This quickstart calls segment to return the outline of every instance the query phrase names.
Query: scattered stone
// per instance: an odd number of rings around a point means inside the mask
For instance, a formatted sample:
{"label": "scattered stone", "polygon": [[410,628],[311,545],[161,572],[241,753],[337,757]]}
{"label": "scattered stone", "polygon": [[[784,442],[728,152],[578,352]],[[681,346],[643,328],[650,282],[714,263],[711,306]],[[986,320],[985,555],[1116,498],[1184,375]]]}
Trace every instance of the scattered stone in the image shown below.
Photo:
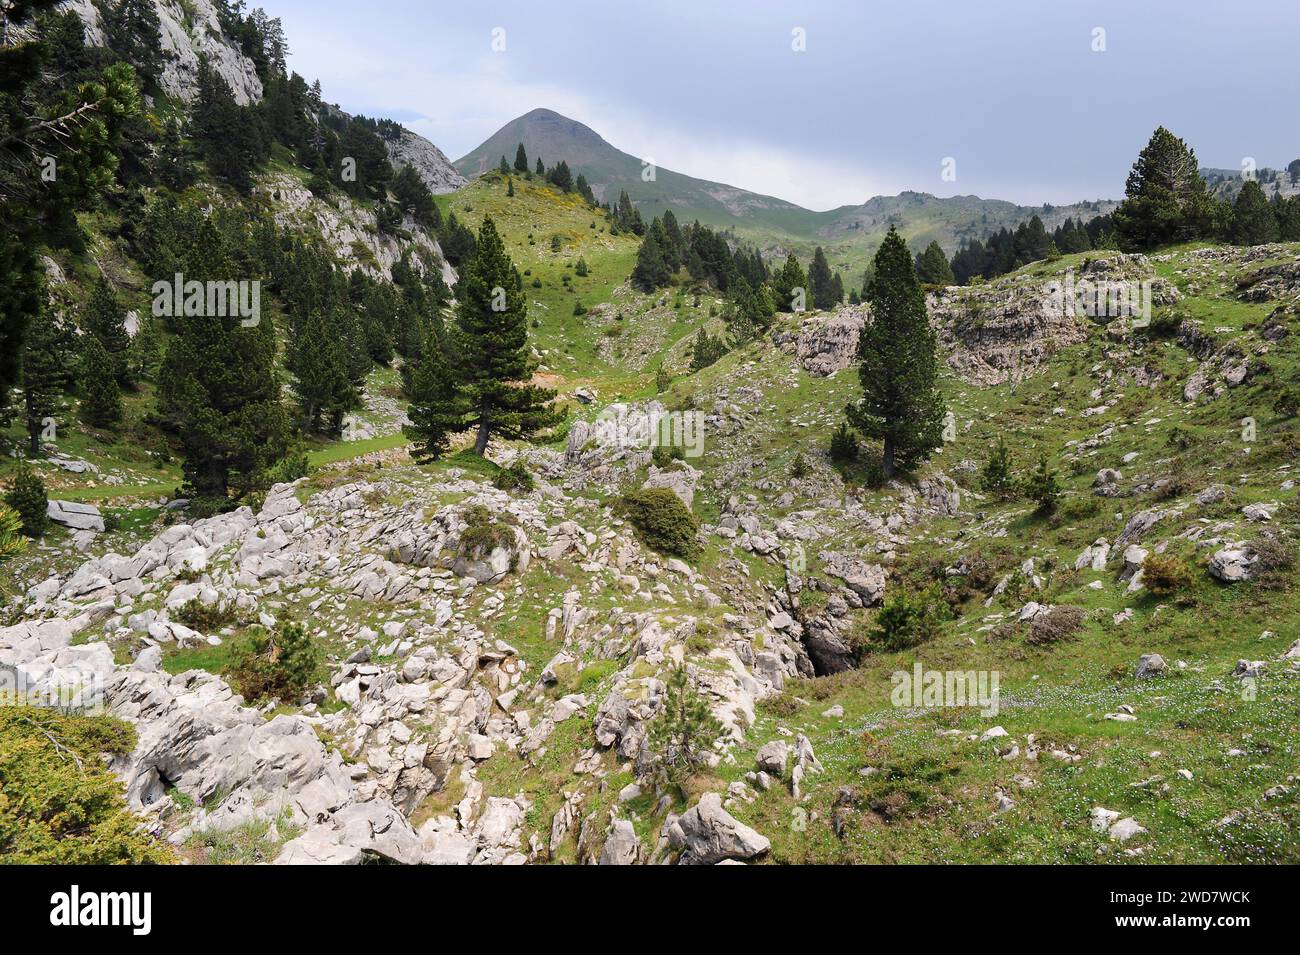
{"label": "scattered stone", "polygon": [[785,775],[790,752],[790,745],[782,740],[774,740],[761,747],[756,754],[755,758],[757,769],[778,777]]}
{"label": "scattered stone", "polygon": [[1164,674],[1168,668],[1166,662],[1159,653],[1150,653],[1141,655],[1138,662],[1135,675],[1137,680],[1147,680]]}
{"label": "scattered stone", "polygon": [[709,791],[701,796],[698,803],[679,817],[671,817],[665,825],[665,832],[672,847],[681,851],[679,865],[712,865],[728,860],[748,860],[766,853],[770,848],[770,841],[747,826],[739,822],[722,808],[720,795]]}
{"label": "scattered stone", "polygon": [[51,521],[75,530],[88,530],[102,533],[105,529],[103,518],[98,508],[93,505],[69,501],[50,499],[47,505],[47,516]]}

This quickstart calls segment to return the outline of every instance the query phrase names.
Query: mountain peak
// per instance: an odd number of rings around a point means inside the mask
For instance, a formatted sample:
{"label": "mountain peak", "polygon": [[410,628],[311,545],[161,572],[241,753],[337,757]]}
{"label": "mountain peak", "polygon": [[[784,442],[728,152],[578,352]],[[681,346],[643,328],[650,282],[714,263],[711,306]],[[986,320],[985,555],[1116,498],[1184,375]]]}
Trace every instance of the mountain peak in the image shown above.
{"label": "mountain peak", "polygon": [[518,144],[523,142],[531,165],[540,157],[549,166],[563,159],[571,166],[602,164],[622,155],[587,125],[549,109],[538,107],[509,121],[479,147],[454,163],[461,175],[474,176],[494,167],[502,155],[513,161]]}

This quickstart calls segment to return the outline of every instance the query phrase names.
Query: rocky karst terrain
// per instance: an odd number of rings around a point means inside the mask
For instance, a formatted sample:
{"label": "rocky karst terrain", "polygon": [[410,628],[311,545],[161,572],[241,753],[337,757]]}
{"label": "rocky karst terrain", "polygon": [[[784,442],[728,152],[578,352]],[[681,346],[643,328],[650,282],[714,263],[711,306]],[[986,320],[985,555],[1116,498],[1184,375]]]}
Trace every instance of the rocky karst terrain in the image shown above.
{"label": "rocky karst terrain", "polygon": [[[1028,809],[1060,786],[1080,787],[1046,855],[1196,856],[1156,812],[1098,792],[1090,776],[1158,788],[1164,800],[1201,799],[1215,760],[1256,758],[1263,796],[1236,793],[1205,840],[1235,840],[1245,819],[1267,831],[1293,814],[1294,771],[1250,743],[1274,735],[1296,706],[1296,623],[1277,584],[1278,546],[1295,522],[1292,461],[1230,437],[1230,457],[1188,454],[1179,437],[1235,428],[1245,409],[1272,423],[1262,397],[1289,360],[1298,289],[1293,246],[1077,262],[1082,271],[1150,275],[1162,290],[1151,341],[1089,319],[1061,322],[1043,314],[1044,274],[1031,268],[987,288],[943,291],[931,304],[953,378],[946,384],[957,437],[919,474],[875,488],[844,477],[826,458],[825,441],[856,386],[851,357],[866,310],[798,317],[656,399],[606,402],[591,388],[562,445],[492,445],[496,464],[523,463],[539,480],[533,492],[508,492],[454,463],[417,468],[401,449],[361,455],[270,491],[260,506],[191,522],[178,510],[144,537],[106,532],[96,508],[52,501],[51,516],[81,536],[81,559],[18,564],[30,578],[18,618],[0,633],[0,661],[39,681],[76,672],[102,690],[107,711],[136,724],[139,744],[113,765],[144,824],[185,853],[254,831],[260,860],[480,864],[570,861],[628,864],[858,859],[885,850],[935,859],[954,850],[929,820],[963,818],[982,842]],[[892,595],[937,581],[960,595],[942,636],[921,658],[1007,671],[1000,717],[900,710],[887,704],[890,669],[911,667],[913,653],[863,656],[863,630]],[[328,654],[327,677],[305,697],[252,708],[203,662],[247,626],[271,627],[300,620]],[[701,792],[679,801],[659,778],[651,733],[678,663],[718,721]],[[1051,447],[1067,478],[1066,520],[1038,522],[1025,500],[1001,503],[982,491],[977,472],[998,432]],[[649,549],[609,502],[629,487],[667,488],[700,517],[697,559],[667,558]],[[704,416],[705,456],[658,465],[645,449],[602,443],[597,411],[627,423],[655,419],[685,406]],[[1166,733],[1164,721],[1194,721],[1204,699],[1229,699],[1249,680],[1269,688],[1256,729],[1208,734],[1209,754]],[[1235,600],[1246,634],[1199,639],[1186,632],[1199,601]],[[1094,725],[1138,735],[1145,752],[1172,750],[1177,765],[1143,775],[1102,754],[1125,743]],[[1192,570],[1184,598],[1149,591],[1154,558],[1176,557]],[[928,759],[960,767],[961,790],[899,789]],[[206,633],[181,621],[197,602],[225,621]],[[486,513],[491,536],[467,533]],[[912,800],[932,807],[911,818]]]}
{"label": "rocky karst terrain", "polygon": [[[572,824],[605,826],[606,820],[564,820],[606,773],[609,759],[644,760],[645,728],[664,690],[657,675],[668,662],[682,661],[700,616],[721,602],[687,565],[647,554],[621,522],[552,486],[522,501],[465,477],[429,484],[416,470],[388,468],[377,481],[349,483],[299,499],[294,485],[275,487],[261,508],[170,527],[131,555],[103,554],[66,577],[50,577],[28,591],[28,621],[0,632],[0,658],[38,682],[55,671],[102,685],[108,711],[136,723],[140,744],[119,767],[130,802],[180,845],[197,832],[225,831],[270,818],[289,839],[278,861],[341,862],[375,854],[405,862],[510,863],[554,854]],[[284,614],[320,622],[319,635],[337,649],[329,691],[346,709],[325,716],[312,702],[293,715],[268,716],[245,705],[220,678],[195,669],[171,675],[159,668],[165,652],[222,643],[220,633],[198,633],[173,618],[193,600],[271,625]],[[490,796],[476,778],[476,767],[500,750],[527,759],[544,751],[558,724],[586,722],[591,739],[574,766],[574,792],[552,823],[550,843],[522,839],[527,797]],[[768,650],[757,666],[753,646],[761,633],[733,618],[734,634],[700,661],[700,677],[731,737],[718,746],[718,759],[752,722],[755,702],[797,671],[798,645],[767,631]],[[665,824],[662,843],[644,847],[620,827],[604,855],[628,862],[653,856],[712,862],[761,854],[765,841],[709,803]],[[555,653],[541,666],[483,628],[494,618],[515,619],[536,597],[519,582],[533,562],[581,566],[585,585],[568,590],[547,613],[544,641]],[[508,541],[484,554],[458,548],[464,508],[473,502],[510,522]],[[586,659],[620,663],[600,692],[552,694]],[[413,828],[407,816],[454,780],[463,795],[448,812]],[[584,603],[619,593],[630,605],[595,612]],[[450,496],[463,502],[443,508],[429,502]],[[180,803],[202,807],[187,815]]]}

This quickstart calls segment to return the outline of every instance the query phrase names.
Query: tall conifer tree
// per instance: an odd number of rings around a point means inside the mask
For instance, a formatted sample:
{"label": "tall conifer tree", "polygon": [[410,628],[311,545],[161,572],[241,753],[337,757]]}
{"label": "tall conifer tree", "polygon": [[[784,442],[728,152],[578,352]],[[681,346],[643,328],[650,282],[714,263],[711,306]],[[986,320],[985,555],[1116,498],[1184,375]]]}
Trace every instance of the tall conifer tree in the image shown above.
{"label": "tall conifer tree", "polygon": [[1254,180],[1249,180],[1244,183],[1235,200],[1233,208],[1232,237],[1234,244],[1246,246],[1264,244],[1277,241],[1279,237],[1278,218],[1258,182]]}
{"label": "tall conifer tree", "polygon": [[48,420],[54,417],[58,408],[59,398],[68,378],[66,338],[47,309],[42,309],[33,320],[28,329],[22,356],[23,371],[22,380],[24,412],[29,454],[33,458],[41,456],[41,442]]}
{"label": "tall conifer tree", "polygon": [[1126,185],[1126,198],[1114,214],[1115,228],[1125,248],[1141,249],[1208,236],[1213,231],[1214,203],[1200,174],[1194,151],[1167,129],[1159,126],[1141,152],[1130,173]]}
{"label": "tall conifer tree", "polygon": [[808,272],[809,297],[813,307],[819,310],[832,308],[836,303],[832,274],[822,247],[818,246],[815,250],[813,259]]}
{"label": "tall conifer tree", "polygon": [[105,428],[115,425],[122,417],[121,394],[116,378],[114,361],[97,337],[91,334],[86,334],[81,337],[83,350],[80,381],[82,397],[81,412],[85,420],[93,426]]}
{"label": "tall conifer tree", "polygon": [[128,380],[128,354],[130,339],[125,325],[126,313],[106,278],[101,275],[96,283],[89,300],[82,314],[81,323],[83,331],[97,339],[107,353],[112,365],[115,377],[119,384],[126,384]]}
{"label": "tall conifer tree", "polygon": [[901,235],[892,226],[874,258],[874,276],[865,293],[873,314],[861,332],[858,345],[859,374],[864,397],[848,407],[848,420],[862,435],[883,441],[883,472],[886,479],[892,478],[899,466],[907,470],[927,458],[942,442],[941,426],[944,409],[938,390],[938,361],[935,336],[929,323],[924,294],[917,279],[912,258]]}
{"label": "tall conifer tree", "polygon": [[[182,446],[184,477],[195,496],[224,501],[233,490],[238,497],[257,486],[265,469],[284,454],[287,442],[287,424],[274,371],[275,345],[273,324],[265,318],[248,328],[237,318],[205,314],[173,316],[172,332],[159,378],[158,400],[161,417],[175,425]],[[235,267],[214,221],[205,217],[184,262],[185,279],[227,281],[235,278]]]}
{"label": "tall conifer tree", "polygon": [[445,371],[436,365],[443,360],[435,347],[430,365],[413,375],[412,403],[417,407],[408,431],[429,458],[445,452],[447,436],[471,428],[475,431],[475,453],[483,456],[493,435],[509,439],[529,438],[560,423],[566,415],[548,407],[556,392],[529,384],[537,363],[529,356],[527,341],[527,305],[521,281],[490,216],[480,228],[473,257],[468,261],[457,287],[456,323],[447,330]]}

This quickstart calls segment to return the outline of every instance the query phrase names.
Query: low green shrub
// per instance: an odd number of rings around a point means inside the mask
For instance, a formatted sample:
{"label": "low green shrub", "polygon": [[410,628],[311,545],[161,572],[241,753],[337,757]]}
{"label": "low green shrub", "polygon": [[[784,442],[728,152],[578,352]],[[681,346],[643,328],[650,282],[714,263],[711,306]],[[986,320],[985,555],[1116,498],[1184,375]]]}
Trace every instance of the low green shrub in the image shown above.
{"label": "low green shrub", "polygon": [[615,504],[616,513],[626,517],[632,524],[642,542],[652,549],[661,553],[681,557],[692,557],[698,552],[699,546],[695,536],[699,526],[696,518],[676,494],[666,488],[651,488],[627,492]]}
{"label": "low green shrub", "polygon": [[32,539],[40,538],[49,527],[48,509],[48,494],[43,480],[29,467],[24,466],[16,472],[5,493],[4,500],[20,517],[23,533]]}
{"label": "low green shrub", "polygon": [[487,554],[499,547],[512,545],[515,536],[486,506],[476,504],[466,508],[462,516],[467,525],[461,536],[459,543],[459,553],[464,556]]}
{"label": "low green shrub", "polygon": [[829,454],[832,461],[837,464],[845,464],[857,460],[859,453],[859,443],[856,435],[847,423],[841,422],[840,426],[832,435],[829,448]]}
{"label": "low green shrub", "polygon": [[1255,567],[1255,574],[1260,583],[1265,586],[1280,586],[1290,581],[1297,564],[1296,545],[1289,535],[1282,531],[1272,530],[1264,533],[1251,543],[1250,547],[1256,558]]}
{"label": "low green shrub", "polygon": [[1192,447],[1194,440],[1191,434],[1185,429],[1176,424],[1168,433],[1166,439],[1166,444],[1170,447],[1182,451],[1188,450]]}
{"label": "low green shrub", "polygon": [[921,591],[911,591],[905,588],[899,590],[887,600],[876,616],[873,629],[869,633],[865,649],[889,652],[909,649],[930,641],[941,635],[943,622],[950,616],[948,605],[936,587],[931,587]]}
{"label": "low green shrub", "polygon": [[121,782],[108,768],[103,756],[123,756],[135,749],[135,729],[125,721],[111,717],[70,715],[53,709],[0,704],[0,857],[5,863],[50,865],[160,864],[173,861],[170,849],[142,831],[139,819],[127,809]]}
{"label": "low green shrub", "polygon": [[222,514],[232,509],[234,503],[227,498],[213,497],[196,497],[189,500],[185,510],[187,520],[194,521]]}
{"label": "low green shrub", "polygon": [[307,453],[303,451],[298,451],[288,454],[273,464],[267,471],[267,479],[270,484],[290,483],[311,474],[312,470]]}
{"label": "low green shrub", "polygon": [[1174,555],[1151,553],[1144,559],[1142,570],[1142,584],[1153,594],[1159,596],[1172,596],[1184,592],[1192,587],[1195,578],[1191,569],[1187,562]]}
{"label": "low green shrub", "polygon": [[521,460],[517,460],[508,467],[500,469],[495,476],[493,482],[496,488],[510,492],[522,492],[526,493],[534,490],[536,483],[534,477]]}
{"label": "low green shrub", "polygon": [[685,451],[681,446],[660,444],[654,447],[651,453],[652,460],[656,467],[661,469],[669,467],[673,462],[685,460]]}
{"label": "low green shrub", "polygon": [[276,699],[287,704],[298,704],[321,677],[323,654],[318,645],[300,624],[291,621],[282,623],[272,632],[259,627],[240,637],[232,650],[232,661],[223,672],[228,681],[252,704]]}
{"label": "low green shrub", "polygon": [[202,633],[212,633],[232,623],[236,617],[230,605],[219,602],[209,605],[203,603],[195,596],[170,614],[174,619],[185,626]]}
{"label": "low green shrub", "polygon": [[1293,418],[1300,414],[1300,392],[1293,388],[1285,388],[1278,395],[1274,404],[1274,409],[1282,418]]}
{"label": "low green shrub", "polygon": [[1029,635],[1027,639],[1030,644],[1041,645],[1056,643],[1072,635],[1082,628],[1087,612],[1081,607],[1064,605],[1055,607],[1046,613],[1036,616],[1031,623]]}

